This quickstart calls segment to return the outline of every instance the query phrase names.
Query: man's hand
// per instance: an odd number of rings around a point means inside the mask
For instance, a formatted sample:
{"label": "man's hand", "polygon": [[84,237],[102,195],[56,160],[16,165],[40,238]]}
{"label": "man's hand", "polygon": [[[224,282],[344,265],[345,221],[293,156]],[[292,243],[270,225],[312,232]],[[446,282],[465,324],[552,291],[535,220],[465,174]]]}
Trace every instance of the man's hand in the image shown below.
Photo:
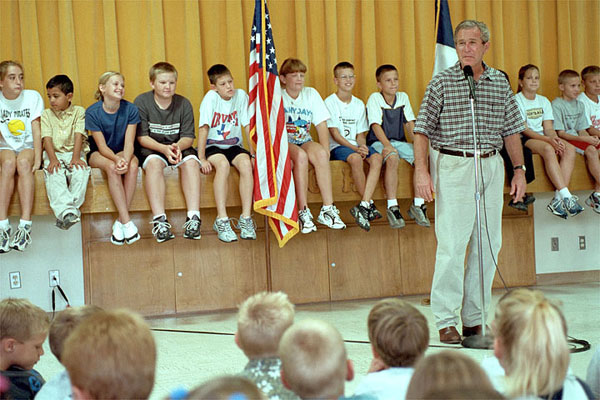
{"label": "man's hand", "polygon": [[525,173],[522,169],[518,169],[513,172],[515,172],[511,182],[511,186],[510,195],[513,196],[514,203],[522,201],[524,195],[526,190],[526,184]]}
{"label": "man's hand", "polygon": [[427,203],[433,200],[434,189],[430,174],[426,169],[420,168],[415,168],[413,178],[413,182],[415,197],[423,198]]}

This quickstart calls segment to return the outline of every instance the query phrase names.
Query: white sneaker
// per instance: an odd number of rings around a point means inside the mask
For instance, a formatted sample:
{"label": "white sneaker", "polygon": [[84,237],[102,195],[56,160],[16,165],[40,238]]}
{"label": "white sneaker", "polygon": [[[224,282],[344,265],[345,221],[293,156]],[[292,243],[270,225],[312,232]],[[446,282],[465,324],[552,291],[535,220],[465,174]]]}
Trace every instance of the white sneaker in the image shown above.
{"label": "white sneaker", "polygon": [[235,227],[240,230],[240,238],[246,240],[256,240],[256,225],[254,221],[251,217],[243,217],[241,214],[237,224]]}
{"label": "white sneaker", "polygon": [[0,228],[0,253],[5,253],[10,252],[11,248],[9,245],[11,233],[11,229],[10,225],[5,229]]}
{"label": "white sneaker", "polygon": [[595,194],[595,192],[592,192],[588,198],[586,199],[585,203],[591,207],[595,212],[600,214],[600,195]]}
{"label": "white sneaker", "polygon": [[338,209],[333,205],[328,206],[322,206],[320,213],[317,219],[319,223],[327,226],[332,229],[345,229],[346,227],[345,223],[341,219],[339,215],[340,213]]}
{"label": "white sneaker", "polygon": [[309,208],[305,207],[304,209],[299,211],[298,215],[301,228],[301,233],[306,234],[313,232],[317,230],[317,228],[313,221],[313,217]]}
{"label": "white sneaker", "polygon": [[131,244],[135,242],[140,239],[140,236],[137,228],[132,219],[128,223],[124,224],[122,224],[122,230],[125,242],[128,244]]}
{"label": "white sneaker", "polygon": [[20,225],[11,240],[10,245],[11,248],[20,251],[24,251],[32,242],[30,234],[31,232],[31,225],[26,225],[22,226]]}
{"label": "white sneaker", "polygon": [[238,240],[237,236],[231,227],[230,220],[229,218],[224,218],[222,219],[216,219],[213,225],[213,229],[218,235],[218,239],[226,243],[234,242]]}
{"label": "white sneaker", "polygon": [[110,240],[112,244],[121,246],[125,243],[124,238],[123,230],[123,226],[117,218],[114,223],[112,227],[112,235],[110,239]]}

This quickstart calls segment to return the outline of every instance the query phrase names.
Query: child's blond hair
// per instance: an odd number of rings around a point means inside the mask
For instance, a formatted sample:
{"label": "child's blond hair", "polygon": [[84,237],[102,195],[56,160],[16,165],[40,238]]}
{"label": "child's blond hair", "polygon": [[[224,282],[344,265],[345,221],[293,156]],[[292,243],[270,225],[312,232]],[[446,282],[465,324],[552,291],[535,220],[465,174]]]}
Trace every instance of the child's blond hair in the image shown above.
{"label": "child's blond hair", "polygon": [[574,78],[579,78],[579,75],[577,71],[569,69],[568,69],[561,71],[558,76],[558,85],[563,84],[565,83],[567,79]]}
{"label": "child's blond hair", "polygon": [[280,76],[284,76],[290,73],[301,72],[306,74],[307,69],[306,65],[302,61],[298,59],[292,58],[287,58],[282,64],[279,71]]}
{"label": "child's blond hair", "polygon": [[302,398],[336,398],[344,393],[344,384],[347,374],[347,355],[343,340],[336,328],[326,322],[318,320],[304,320],[294,324],[284,333],[279,346],[279,353],[282,364],[283,378],[291,390]]}
{"label": "child's blond hair", "polygon": [[581,72],[581,77],[584,82],[592,75],[600,75],[600,66],[594,65],[589,65],[591,66],[586,66]]}
{"label": "child's blond hair", "polygon": [[111,77],[116,76],[120,76],[123,80],[124,82],[124,77],[120,72],[112,71],[107,71],[100,76],[98,83],[98,87],[96,91],[94,96],[96,100],[98,100],[103,101],[104,99],[102,92],[100,90],[99,86],[104,85],[106,84]]}
{"label": "child's blond hair", "polygon": [[21,342],[29,340],[35,336],[48,332],[50,322],[46,312],[26,299],[16,298],[7,298],[0,301],[0,340],[7,338],[11,338]]}
{"label": "child's blond hair", "polygon": [[368,327],[369,339],[376,353],[388,367],[411,367],[426,351],[429,341],[429,331],[426,319],[415,307],[400,299],[391,298],[378,301],[370,312],[368,318]]}
{"label": "child's blond hair", "polygon": [[171,64],[167,62],[158,62],[151,67],[149,71],[149,78],[151,82],[154,82],[157,76],[162,73],[173,73],[175,77],[175,80],[177,80],[178,74],[176,68]]}
{"label": "child's blond hair", "polygon": [[10,66],[15,66],[20,68],[23,74],[24,74],[24,70],[23,66],[19,62],[12,60],[7,60],[0,62],[0,81],[4,79],[7,73]]}
{"label": "child's blond hair", "polygon": [[289,300],[287,295],[282,292],[260,292],[247,299],[239,306],[237,335],[240,347],[249,358],[259,358],[277,354],[279,342],[285,331],[292,325],[294,317],[294,306]]}
{"label": "child's blond hair", "polygon": [[71,332],[86,318],[90,316],[94,313],[102,310],[100,307],[92,305],[86,305],[78,307],[70,307],[63,310],[56,314],[50,325],[49,334],[49,344],[52,352],[60,362],[64,344],[64,343]]}
{"label": "child's blond hair", "polygon": [[185,398],[187,400],[202,400],[206,399],[217,400],[244,399],[249,399],[266,400],[267,398],[261,390],[257,387],[255,383],[245,378],[237,376],[222,376],[210,380],[189,392]]}
{"label": "child's blond hair", "polygon": [[126,310],[117,310],[113,311],[98,311],[84,320],[65,341],[61,360],[68,372],[72,385],[78,389],[87,392],[91,397],[99,399],[146,398],[150,395],[154,383],[156,356],[155,342],[148,326],[140,316]]}

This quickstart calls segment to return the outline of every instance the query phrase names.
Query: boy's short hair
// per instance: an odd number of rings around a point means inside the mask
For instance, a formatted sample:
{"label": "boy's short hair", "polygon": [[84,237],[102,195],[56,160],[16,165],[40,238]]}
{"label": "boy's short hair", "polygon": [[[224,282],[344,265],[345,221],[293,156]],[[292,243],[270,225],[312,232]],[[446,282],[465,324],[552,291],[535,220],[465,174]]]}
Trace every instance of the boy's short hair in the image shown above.
{"label": "boy's short hair", "polygon": [[0,63],[0,80],[4,79],[10,66],[16,66],[20,68],[24,75],[24,69],[22,65],[18,62],[13,60],[6,60],[1,62]]}
{"label": "boy's short hair", "polygon": [[177,80],[178,74],[176,68],[171,64],[167,62],[158,62],[151,67],[149,71],[149,78],[151,82],[154,82],[157,76],[162,73],[173,73],[175,76],[175,80]]}
{"label": "boy's short hair", "polygon": [[66,75],[56,75],[49,80],[46,85],[47,90],[52,88],[57,87],[66,95],[74,92],[74,87],[73,83],[70,78]]}
{"label": "boy's short hair", "polygon": [[264,393],[257,387],[255,383],[245,378],[237,376],[223,376],[211,379],[189,392],[185,398],[187,400],[198,400],[211,399],[215,400],[246,399],[255,399],[266,400]]}
{"label": "boy's short hair", "polygon": [[456,45],[457,36],[459,32],[464,29],[469,29],[476,28],[480,30],[481,38],[483,43],[489,42],[490,38],[490,32],[487,26],[484,22],[480,21],[472,20],[464,20],[456,26],[454,34],[454,41]]}
{"label": "boy's short hair", "polygon": [[86,318],[94,314],[94,313],[102,310],[100,307],[92,305],[86,305],[79,307],[70,307],[63,310],[56,314],[50,325],[49,334],[49,344],[52,352],[60,362],[64,344],[64,343],[71,332]]}
{"label": "boy's short hair", "polygon": [[306,73],[307,69],[306,65],[302,61],[298,59],[292,58],[287,58],[282,64],[279,71],[280,76],[284,76],[288,74],[297,72]]}
{"label": "boy's short hair", "polygon": [[238,314],[238,341],[241,348],[249,358],[257,358],[277,354],[279,342],[285,331],[292,325],[294,317],[294,306],[289,300],[287,295],[282,292],[260,292],[246,299],[240,306]]}
{"label": "boy's short hair", "polygon": [[216,81],[223,76],[227,75],[232,76],[231,72],[230,71],[225,65],[221,64],[215,64],[208,69],[207,73],[210,83],[214,85],[218,82]]}
{"label": "boy's short hair", "polygon": [[579,75],[577,71],[569,69],[565,69],[560,72],[558,76],[558,83],[561,84],[565,83],[567,79],[574,78],[579,78]]}
{"label": "boy's short hair", "polygon": [[596,75],[600,74],[600,66],[594,65],[589,65],[591,66],[586,66],[581,72],[581,77],[584,81],[591,75]]}
{"label": "boy's short hair", "polygon": [[384,363],[390,367],[411,367],[426,351],[429,341],[429,332],[426,318],[414,307],[401,299],[391,298],[378,301],[370,312],[368,318],[368,327],[369,339],[374,349]]}
{"label": "boy's short hair", "polygon": [[376,79],[378,83],[380,80],[381,75],[387,72],[392,71],[397,71],[397,69],[394,65],[390,64],[383,64],[378,67],[376,71]]}
{"label": "boy's short hair", "polygon": [[347,355],[343,340],[336,328],[326,322],[318,320],[304,320],[294,324],[284,333],[279,346],[279,353],[282,364],[283,378],[292,391],[302,398],[337,398],[344,390],[344,384],[347,374]]}
{"label": "boy's short hair", "polygon": [[154,383],[156,356],[155,342],[148,326],[140,316],[126,310],[98,311],[86,319],[66,338],[62,355],[62,363],[66,367],[73,386],[88,393],[91,397],[112,399],[129,398],[147,398],[150,394]]}
{"label": "boy's short hair", "polygon": [[0,301],[0,340],[7,338],[11,338],[21,342],[27,341],[40,334],[48,332],[50,322],[47,314],[44,310],[30,302],[29,300],[21,298],[7,298]]}
{"label": "boy's short hair", "polygon": [[333,71],[335,77],[337,77],[337,74],[338,70],[343,69],[350,69],[354,70],[354,66],[349,62],[345,61],[342,61],[335,65]]}

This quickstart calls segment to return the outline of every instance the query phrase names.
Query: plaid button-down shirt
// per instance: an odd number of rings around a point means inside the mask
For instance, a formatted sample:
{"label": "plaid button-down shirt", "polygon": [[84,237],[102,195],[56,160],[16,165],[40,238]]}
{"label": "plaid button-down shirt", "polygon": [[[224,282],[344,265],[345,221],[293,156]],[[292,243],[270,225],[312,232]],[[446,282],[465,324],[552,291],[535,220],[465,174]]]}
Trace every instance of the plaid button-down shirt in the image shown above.
{"label": "plaid button-down shirt", "polygon": [[[431,146],[435,149],[448,148],[473,152],[472,129],[472,124],[469,95],[469,86],[458,61],[455,65],[438,74],[430,81],[420,108],[414,131],[425,135],[429,138]],[[524,122],[510,87],[502,73],[484,64],[485,69],[479,80],[475,84],[475,112],[476,130],[480,151],[486,153],[496,150],[500,150],[503,146],[503,137],[518,133],[524,130]]]}

